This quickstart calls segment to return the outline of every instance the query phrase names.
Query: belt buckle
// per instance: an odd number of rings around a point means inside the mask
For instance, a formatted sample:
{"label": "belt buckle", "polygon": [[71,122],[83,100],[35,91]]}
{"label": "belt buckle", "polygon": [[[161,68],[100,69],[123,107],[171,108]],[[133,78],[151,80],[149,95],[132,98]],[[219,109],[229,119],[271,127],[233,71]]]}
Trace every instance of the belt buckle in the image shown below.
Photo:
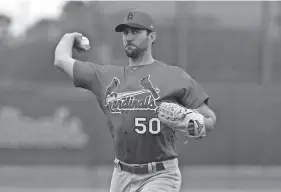
{"label": "belt buckle", "polygon": [[137,173],[137,169],[144,167],[141,165],[134,165],[130,168],[132,168],[132,173]]}

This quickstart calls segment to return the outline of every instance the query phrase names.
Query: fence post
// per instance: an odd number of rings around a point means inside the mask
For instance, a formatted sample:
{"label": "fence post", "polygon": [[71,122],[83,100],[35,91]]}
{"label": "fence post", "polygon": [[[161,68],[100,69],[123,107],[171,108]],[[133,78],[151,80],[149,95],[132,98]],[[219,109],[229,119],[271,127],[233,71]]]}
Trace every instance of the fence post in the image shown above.
{"label": "fence post", "polygon": [[272,2],[267,1],[263,1],[261,7],[261,35],[260,56],[260,84],[263,85],[267,85],[272,82],[272,48],[274,37],[275,30],[274,25],[274,21],[272,11],[272,6],[273,6]]}
{"label": "fence post", "polygon": [[179,1],[175,3],[175,17],[177,32],[176,30],[177,36],[176,34],[177,40],[177,66],[181,67],[182,69],[187,70],[188,62],[188,40],[189,16],[192,12],[193,9],[195,5],[195,2],[191,2]]}

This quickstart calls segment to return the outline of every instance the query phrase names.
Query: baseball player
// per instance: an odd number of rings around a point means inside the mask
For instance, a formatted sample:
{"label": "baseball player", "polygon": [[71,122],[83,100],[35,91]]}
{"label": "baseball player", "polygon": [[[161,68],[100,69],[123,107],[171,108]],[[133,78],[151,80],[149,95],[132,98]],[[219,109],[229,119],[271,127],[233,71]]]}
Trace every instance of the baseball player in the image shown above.
{"label": "baseball player", "polygon": [[213,130],[216,122],[216,117],[214,113],[208,106],[208,96],[197,82],[187,73],[179,67],[169,65],[154,59],[152,53],[152,47],[157,37],[155,25],[151,16],[144,12],[133,10],[126,14],[124,21],[116,27],[114,31],[122,33],[124,49],[129,60],[127,66],[101,65],[90,62],[83,62],[72,58],[72,49],[87,51],[90,47],[88,43],[83,43],[86,38],[80,33],[68,33],[63,36],[56,48],[54,65],[72,78],[75,87],[86,89],[92,92],[96,97],[103,112],[106,116],[114,143],[115,154],[114,167],[110,188],[110,192],[179,192],[182,182],[178,162],[178,155],[175,147],[176,131],[180,131],[192,137],[199,139],[204,137],[208,131]]}

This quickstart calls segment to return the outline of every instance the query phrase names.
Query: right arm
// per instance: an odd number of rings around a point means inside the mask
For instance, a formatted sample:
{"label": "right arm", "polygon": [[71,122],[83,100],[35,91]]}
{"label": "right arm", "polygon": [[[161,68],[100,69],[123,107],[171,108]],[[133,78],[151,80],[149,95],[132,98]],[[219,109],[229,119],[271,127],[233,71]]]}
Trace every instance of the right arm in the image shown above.
{"label": "right arm", "polygon": [[74,65],[74,64],[76,60],[72,58],[72,49],[74,44],[75,38],[83,37],[82,36],[82,35],[78,33],[68,33],[64,35],[58,44],[55,50],[55,53],[54,66],[58,69],[62,71],[66,74],[72,79],[74,79],[73,71]]}
{"label": "right arm", "polygon": [[62,71],[67,75],[73,80],[75,86],[78,87],[86,89],[92,91],[96,94],[100,91],[100,83],[97,77],[97,73],[98,69],[96,64],[89,62],[85,62],[77,60],[72,58],[72,52],[75,40],[78,40],[82,38],[82,34],[78,33],[69,33],[64,35],[58,44],[55,50],[55,53],[54,66],[61,71]]}

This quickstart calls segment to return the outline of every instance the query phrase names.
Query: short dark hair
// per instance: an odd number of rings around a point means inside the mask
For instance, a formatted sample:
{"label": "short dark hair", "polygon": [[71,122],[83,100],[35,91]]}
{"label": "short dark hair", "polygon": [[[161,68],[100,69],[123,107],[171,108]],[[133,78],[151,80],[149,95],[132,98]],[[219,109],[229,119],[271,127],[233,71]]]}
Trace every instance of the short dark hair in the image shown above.
{"label": "short dark hair", "polygon": [[145,29],[147,33],[148,36],[150,33],[152,33],[152,31],[148,29]]}

